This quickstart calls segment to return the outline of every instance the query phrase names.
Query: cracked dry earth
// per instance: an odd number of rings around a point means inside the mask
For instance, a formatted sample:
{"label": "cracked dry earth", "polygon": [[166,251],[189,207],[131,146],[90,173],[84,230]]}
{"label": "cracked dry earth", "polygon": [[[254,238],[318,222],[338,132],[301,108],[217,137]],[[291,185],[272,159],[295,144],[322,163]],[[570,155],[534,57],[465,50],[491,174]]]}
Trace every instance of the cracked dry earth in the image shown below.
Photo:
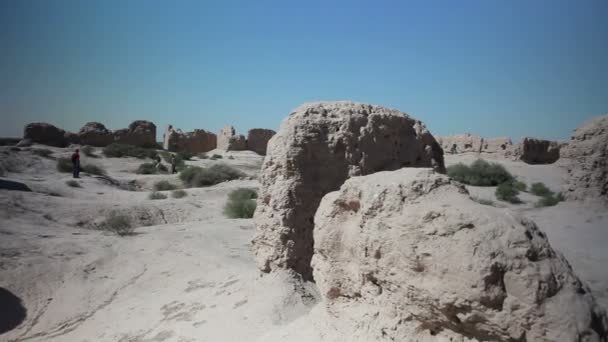
{"label": "cracked dry earth", "polygon": [[[224,341],[250,340],[262,334],[268,327],[301,314],[307,306],[290,297],[293,292],[288,281],[260,279],[250,251],[253,225],[251,220],[234,220],[223,217],[222,210],[229,191],[241,187],[258,187],[257,180],[237,180],[207,188],[187,189],[188,196],[181,199],[151,200],[146,199],[154,182],[163,179],[180,184],[176,176],[136,175],[133,171],[142,161],[129,158],[101,158],[91,161],[104,166],[111,177],[120,181],[136,181],[140,191],[128,191],[86,175],[79,180],[82,188],[71,188],[64,183],[72,177],[55,171],[55,161],[31,155],[25,150],[14,158],[31,159],[26,168],[8,174],[7,178],[27,184],[34,192],[0,190],[1,215],[0,236],[0,287],[20,298],[27,312],[24,320],[10,331],[0,331],[0,341],[110,341],[133,342],[156,341]],[[134,236],[121,237],[99,229],[100,224],[109,210],[117,210],[130,216],[138,227]],[[223,161],[254,176],[263,158],[249,152],[230,153],[236,158]],[[203,166],[218,162],[207,160],[196,160],[187,163]],[[52,148],[56,157],[70,152],[66,149]]]}

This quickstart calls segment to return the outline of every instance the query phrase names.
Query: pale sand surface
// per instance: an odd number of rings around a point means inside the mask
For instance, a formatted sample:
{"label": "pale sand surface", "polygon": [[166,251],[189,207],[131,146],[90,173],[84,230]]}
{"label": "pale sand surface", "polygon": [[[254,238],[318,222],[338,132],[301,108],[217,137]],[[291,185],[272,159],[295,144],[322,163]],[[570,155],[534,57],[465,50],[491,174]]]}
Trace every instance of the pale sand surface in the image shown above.
{"label": "pale sand surface", "polygon": [[[207,166],[222,162],[235,166],[252,177],[206,188],[186,189],[188,196],[181,199],[151,200],[147,198],[154,182],[164,179],[181,185],[176,175],[138,175],[133,172],[142,161],[134,158],[83,158],[83,163],[91,162],[103,166],[111,177],[125,184],[135,181],[138,191],[127,191],[96,178],[85,175],[79,181],[83,188],[69,188],[65,183],[72,175],[56,172],[55,161],[34,156],[28,151],[9,153],[14,168],[22,171],[6,173],[5,178],[24,182],[33,189],[33,193],[0,190],[0,286],[21,298],[27,310],[27,317],[17,328],[0,335],[0,341],[99,341],[347,341],[348,332],[327,327],[324,308],[311,297],[301,297],[299,285],[282,273],[261,277],[254,264],[251,248],[254,227],[251,219],[226,219],[222,213],[228,192],[239,187],[258,187],[256,177],[263,158],[251,152],[228,152],[222,160],[194,160],[187,164]],[[532,218],[547,234],[553,246],[567,257],[577,274],[589,284],[602,305],[608,307],[608,254],[604,246],[608,238],[608,214],[605,209],[573,202],[566,202],[550,208],[534,208],[535,196],[526,193],[519,196],[527,203],[515,206],[496,201],[493,188],[468,187],[473,196],[490,199],[507,210],[516,210]],[[557,192],[563,184],[564,171],[557,165],[534,165],[483,155],[487,159],[499,161],[521,180],[529,183],[541,181]],[[112,209],[127,214],[139,225],[134,236],[121,237],[96,229]],[[475,161],[476,155],[446,155],[447,164]],[[69,149],[50,148],[58,156],[69,156]]]}

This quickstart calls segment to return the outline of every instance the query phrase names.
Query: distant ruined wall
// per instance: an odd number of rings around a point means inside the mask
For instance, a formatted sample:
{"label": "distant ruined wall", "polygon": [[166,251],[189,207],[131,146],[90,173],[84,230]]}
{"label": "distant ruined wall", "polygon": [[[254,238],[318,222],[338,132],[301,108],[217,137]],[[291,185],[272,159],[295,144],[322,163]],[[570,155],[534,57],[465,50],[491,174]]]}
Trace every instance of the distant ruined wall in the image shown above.
{"label": "distant ruined wall", "polygon": [[486,138],[468,133],[463,134],[440,137],[437,139],[446,154],[473,153],[497,153],[506,154],[514,147],[510,138]]}
{"label": "distant ruined wall", "polygon": [[168,125],[167,129],[166,129],[164,134],[163,149],[174,152],[188,152],[194,154],[202,153],[210,151],[217,147],[217,137],[214,133],[200,129],[195,129],[194,131],[185,133],[178,129],[174,129],[172,125]]}

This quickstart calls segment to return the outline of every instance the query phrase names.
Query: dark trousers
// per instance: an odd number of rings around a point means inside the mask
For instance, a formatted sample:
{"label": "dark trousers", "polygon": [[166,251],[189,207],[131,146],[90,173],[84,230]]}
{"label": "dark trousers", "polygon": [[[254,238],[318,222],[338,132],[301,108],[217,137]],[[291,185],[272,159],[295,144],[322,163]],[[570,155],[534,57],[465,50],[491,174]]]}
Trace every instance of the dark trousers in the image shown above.
{"label": "dark trousers", "polygon": [[73,178],[79,178],[80,169],[80,165],[78,164],[73,164]]}

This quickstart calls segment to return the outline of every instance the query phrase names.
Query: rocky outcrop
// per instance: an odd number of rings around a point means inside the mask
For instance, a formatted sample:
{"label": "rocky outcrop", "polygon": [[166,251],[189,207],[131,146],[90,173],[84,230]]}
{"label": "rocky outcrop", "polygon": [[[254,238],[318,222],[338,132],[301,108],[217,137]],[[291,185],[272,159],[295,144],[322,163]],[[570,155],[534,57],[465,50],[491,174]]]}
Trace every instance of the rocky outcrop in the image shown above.
{"label": "rocky outcrop", "polygon": [[268,142],[276,133],[274,130],[257,128],[256,129],[252,129],[248,131],[247,140],[247,149],[255,152],[261,155],[266,155],[267,148]]}
{"label": "rocky outcrop", "polygon": [[119,129],[114,132],[114,142],[116,143],[125,144],[142,147],[157,147],[156,138],[156,128],[155,124],[149,121],[141,120],[133,121],[126,129]]}
{"label": "rocky outcrop", "polygon": [[221,129],[217,137],[217,148],[226,151],[238,151],[247,149],[247,139],[242,135],[237,135],[235,130],[233,126],[227,125]]}
{"label": "rocky outcrop", "polygon": [[483,206],[472,201],[463,186],[429,169],[406,168],[397,171],[376,173],[368,176],[351,178],[338,191],[326,194],[315,215],[313,268],[315,279],[332,317],[354,322],[352,336],[364,336],[363,341],[607,341],[608,322],[605,311],[599,307],[587,286],[581,282],[563,256],[552,249],[544,233],[531,221],[501,209]]}
{"label": "rocky outcrop", "polygon": [[174,129],[170,124],[165,131],[164,136],[163,149],[174,152],[187,152],[195,154],[211,151],[217,147],[217,136],[213,133],[199,129],[193,130],[195,131],[185,133],[178,129]]}
{"label": "rocky outcrop", "polygon": [[568,172],[568,188],[566,193],[566,197],[576,200],[581,200],[598,201],[608,206],[608,114],[589,120],[575,130],[570,142],[562,149],[565,164]]}
{"label": "rocky outcrop", "polygon": [[46,145],[60,147],[64,147],[68,145],[65,135],[66,131],[55,126],[47,123],[42,123],[31,123],[25,126],[23,138],[28,139],[32,142]]}
{"label": "rocky outcrop", "polygon": [[265,273],[277,268],[292,269],[306,279],[313,278],[310,263],[313,252],[313,217],[321,199],[326,193],[337,190],[348,178],[386,170],[394,170],[404,167],[433,167],[441,172],[445,172],[443,153],[440,147],[423,123],[399,111],[372,105],[348,102],[324,102],[305,104],[298,108],[283,122],[279,131],[269,142],[261,173],[261,189],[255,214],[256,234],[254,240],[254,250],[258,265]]}
{"label": "rocky outcrop", "polygon": [[456,153],[473,152],[480,153],[482,149],[483,138],[479,136],[473,135],[469,133],[464,133],[466,134],[455,135],[437,138],[438,142],[441,146],[445,153],[455,154]]}
{"label": "rocky outcrop", "polygon": [[560,157],[560,144],[554,141],[545,140],[526,137],[514,148],[514,156],[519,159],[529,164],[551,164],[557,161]]}
{"label": "rocky outcrop", "polygon": [[[112,131],[108,130],[104,125],[98,122],[89,122],[84,125],[78,132],[78,140],[81,144],[94,146],[101,147],[106,146],[112,143],[114,139],[113,136]],[[66,135],[66,139],[68,138]]]}

